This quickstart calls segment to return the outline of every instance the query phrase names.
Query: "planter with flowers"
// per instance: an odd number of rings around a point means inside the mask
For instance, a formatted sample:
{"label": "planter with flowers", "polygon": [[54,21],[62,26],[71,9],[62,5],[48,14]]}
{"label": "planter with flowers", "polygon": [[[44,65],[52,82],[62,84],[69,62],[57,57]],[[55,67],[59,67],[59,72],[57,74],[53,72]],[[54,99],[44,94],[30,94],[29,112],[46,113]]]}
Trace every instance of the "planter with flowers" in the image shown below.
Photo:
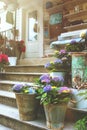
{"label": "planter with flowers", "polygon": [[36,98],[36,93],[35,88],[27,84],[16,84],[12,87],[12,91],[15,92],[16,99],[17,105],[19,112],[19,116],[21,120],[27,120],[25,121],[33,120],[37,118],[37,114],[38,100]]}
{"label": "planter with flowers", "polygon": [[0,72],[4,72],[3,71],[5,65],[9,65],[9,63],[8,56],[4,54],[0,54]]}
{"label": "planter with flowers", "polygon": [[62,76],[52,77],[48,74],[44,74],[37,80],[37,84],[40,86],[36,89],[37,95],[37,99],[40,99],[40,103],[43,104],[46,118],[46,121],[47,127],[53,130],[62,130],[64,126],[64,120],[67,107],[68,102],[70,101],[71,95],[71,89],[65,86],[62,86],[62,84],[63,80],[64,80]]}
{"label": "planter with flowers", "polygon": [[81,32],[79,38],[80,36],[79,41],[77,41],[74,39],[73,38],[69,44],[68,45],[67,43],[65,47],[67,52],[78,52],[87,51],[87,30],[85,30]]}
{"label": "planter with flowers", "polygon": [[52,77],[53,76],[59,75],[63,76],[66,83],[69,82],[66,80],[70,78],[66,78],[68,77],[66,76],[71,77],[67,75],[70,74],[71,70],[71,57],[70,53],[66,52],[66,50],[61,50],[59,51],[55,51],[54,56],[55,57],[57,58],[53,61],[51,61],[45,64],[45,68],[49,71],[50,71]]}

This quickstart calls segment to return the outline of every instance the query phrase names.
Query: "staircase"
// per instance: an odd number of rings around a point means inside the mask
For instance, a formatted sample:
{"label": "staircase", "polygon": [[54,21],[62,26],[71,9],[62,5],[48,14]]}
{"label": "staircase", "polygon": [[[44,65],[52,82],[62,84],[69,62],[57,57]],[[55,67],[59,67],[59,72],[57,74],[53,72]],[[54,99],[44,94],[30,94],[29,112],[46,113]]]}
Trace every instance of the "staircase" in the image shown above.
{"label": "staircase", "polygon": [[[43,74],[43,73],[47,73],[45,68],[44,67],[44,63],[47,63],[47,60],[43,59],[42,61],[43,61],[42,63],[40,59],[40,62],[35,62],[35,58],[32,62],[32,63],[26,60],[25,60],[23,64],[23,61],[21,61],[17,64],[19,65],[13,66],[9,66],[5,67],[5,72],[0,73],[0,130],[48,130],[47,126],[46,128],[46,123],[45,119],[44,112],[43,110],[39,110],[40,112],[40,114],[38,114],[38,119],[33,121],[22,121],[19,119],[19,115],[16,102],[15,95],[12,91],[11,93],[11,88],[15,83],[24,82],[22,83],[27,82],[31,84],[33,84],[34,80],[34,78],[36,78]],[[73,124],[71,123],[66,123],[64,130],[73,130]],[[48,59],[49,62],[51,60],[49,59]],[[26,63],[26,67],[25,65]]]}

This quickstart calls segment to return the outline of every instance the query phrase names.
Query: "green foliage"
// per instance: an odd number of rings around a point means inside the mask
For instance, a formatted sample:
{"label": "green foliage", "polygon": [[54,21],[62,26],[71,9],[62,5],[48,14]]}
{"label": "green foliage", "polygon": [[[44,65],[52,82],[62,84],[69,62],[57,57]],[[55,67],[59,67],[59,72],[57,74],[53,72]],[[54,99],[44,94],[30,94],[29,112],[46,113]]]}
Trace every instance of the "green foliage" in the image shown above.
{"label": "green foliage", "polygon": [[66,51],[69,52],[79,52],[84,50],[84,43],[76,43],[72,44],[67,44],[66,47]]}
{"label": "green foliage", "polygon": [[74,130],[87,130],[87,117],[85,117],[81,119],[76,122],[74,126]]}

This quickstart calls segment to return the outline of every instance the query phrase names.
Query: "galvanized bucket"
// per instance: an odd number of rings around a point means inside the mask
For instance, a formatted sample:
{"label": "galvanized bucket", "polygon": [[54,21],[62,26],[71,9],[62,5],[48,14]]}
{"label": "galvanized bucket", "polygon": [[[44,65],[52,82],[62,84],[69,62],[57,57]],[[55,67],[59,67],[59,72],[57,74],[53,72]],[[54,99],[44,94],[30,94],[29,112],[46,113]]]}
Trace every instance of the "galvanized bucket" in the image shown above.
{"label": "galvanized bucket", "polygon": [[38,100],[37,102],[36,95],[34,94],[21,94],[15,93],[16,97],[16,100],[19,112],[19,116],[21,120],[30,121],[28,120],[33,120],[37,118],[37,112],[38,108],[37,110],[38,104]]}
{"label": "galvanized bucket", "polygon": [[54,130],[63,130],[64,124],[65,115],[67,107],[67,104],[47,104],[49,105],[44,105],[44,107],[46,118],[46,123],[48,128]]}

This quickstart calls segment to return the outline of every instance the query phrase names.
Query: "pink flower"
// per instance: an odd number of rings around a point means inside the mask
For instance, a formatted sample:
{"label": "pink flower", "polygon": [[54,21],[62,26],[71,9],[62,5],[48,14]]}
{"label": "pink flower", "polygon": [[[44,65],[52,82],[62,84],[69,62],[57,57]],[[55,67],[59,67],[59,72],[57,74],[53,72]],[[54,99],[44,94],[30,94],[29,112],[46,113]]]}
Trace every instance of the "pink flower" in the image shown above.
{"label": "pink flower", "polygon": [[60,93],[70,93],[71,91],[72,90],[65,86],[63,87],[62,87],[57,91]]}

